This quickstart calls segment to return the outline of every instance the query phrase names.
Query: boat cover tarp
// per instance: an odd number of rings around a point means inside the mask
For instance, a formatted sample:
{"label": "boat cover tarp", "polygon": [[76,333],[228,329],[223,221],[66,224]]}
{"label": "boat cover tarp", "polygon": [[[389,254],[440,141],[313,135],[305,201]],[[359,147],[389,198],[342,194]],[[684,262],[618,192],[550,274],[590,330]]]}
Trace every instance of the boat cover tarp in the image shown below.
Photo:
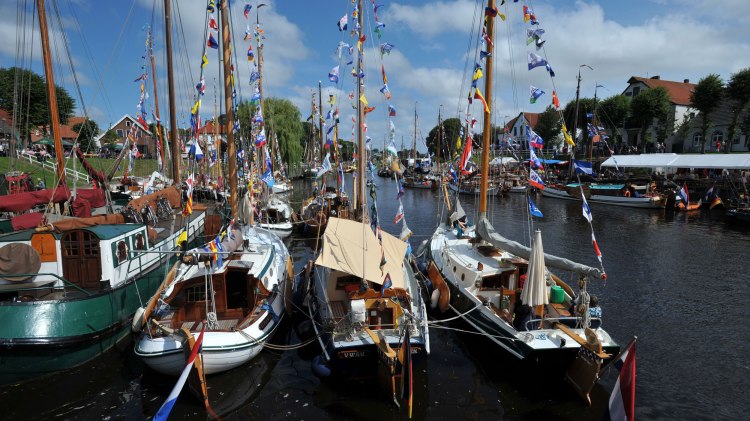
{"label": "boat cover tarp", "polygon": [[[528,260],[531,255],[531,249],[517,242],[507,239],[498,233],[486,218],[482,218],[477,225],[477,230],[482,239],[487,241],[494,246]],[[600,269],[591,267],[562,258],[545,253],[544,258],[546,266],[577,273],[591,276],[597,278],[602,278],[603,273]]]}
{"label": "boat cover tarp", "polygon": [[20,243],[10,243],[0,248],[0,279],[16,282],[21,282],[27,280],[36,276],[36,275],[17,277],[10,277],[6,275],[14,274],[33,274],[38,273],[41,266],[41,260],[40,256],[36,250],[28,244]]}
{"label": "boat cover tarp", "polygon": [[166,197],[168,200],[172,208],[178,208],[181,203],[180,191],[175,186],[171,186],[162,190],[131,200],[128,204],[136,210],[140,212],[146,204],[150,205],[154,210],[156,202],[162,197]]}
{"label": "boat cover tarp", "polygon": [[118,213],[116,214],[99,215],[85,218],[70,218],[62,219],[47,227],[37,229],[37,231],[48,231],[50,226],[57,232],[62,232],[99,225],[114,224],[125,224],[125,219],[123,214]]}
{"label": "boat cover tarp", "polygon": [[85,189],[79,188],[76,191],[76,198],[80,198],[84,199],[89,202],[92,208],[104,207],[106,203],[105,200],[104,190],[100,188]]}
{"label": "boat cover tarp", "polygon": [[387,233],[382,232],[382,248],[384,253],[385,265],[381,271],[381,245],[369,225],[354,221],[336,218],[330,218],[324,234],[322,251],[314,264],[347,273],[383,286],[385,279],[389,273],[393,288],[405,288],[403,262],[407,246],[405,242]]}
{"label": "boat cover tarp", "polygon": [[30,192],[26,192],[3,196],[0,202],[0,212],[23,212],[29,210],[38,205],[43,205],[51,202],[56,203],[65,201],[70,199],[71,195],[70,191],[67,186],[63,185],[53,189],[46,189]]}
{"label": "boat cover tarp", "polygon": [[11,218],[11,223],[14,231],[18,231],[26,229],[33,228],[37,227],[44,218],[44,214],[37,212],[30,213],[24,214]]}
{"label": "boat cover tarp", "polygon": [[616,167],[665,168],[665,167],[680,168],[705,168],[728,169],[750,169],[750,154],[688,154],[662,153],[660,154],[622,155],[615,155],[609,158],[600,165],[603,167]]}

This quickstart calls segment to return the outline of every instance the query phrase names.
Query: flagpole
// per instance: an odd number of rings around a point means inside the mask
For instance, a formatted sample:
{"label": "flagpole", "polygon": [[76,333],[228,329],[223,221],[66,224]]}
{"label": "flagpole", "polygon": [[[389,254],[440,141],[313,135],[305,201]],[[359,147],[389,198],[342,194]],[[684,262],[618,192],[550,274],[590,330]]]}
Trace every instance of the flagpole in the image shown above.
{"label": "flagpole", "polygon": [[637,340],[637,336],[633,336],[631,340],[629,341],[628,345],[621,349],[622,350],[603,367],[600,368],[600,373],[603,372],[611,366],[614,362],[618,361],[623,354],[628,351]]}

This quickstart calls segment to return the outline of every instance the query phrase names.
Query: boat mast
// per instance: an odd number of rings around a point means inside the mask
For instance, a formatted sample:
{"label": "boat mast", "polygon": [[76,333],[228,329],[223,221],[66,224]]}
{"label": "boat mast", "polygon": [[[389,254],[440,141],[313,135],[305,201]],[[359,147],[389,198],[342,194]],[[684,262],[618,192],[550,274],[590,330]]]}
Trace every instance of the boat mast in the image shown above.
{"label": "boat mast", "polygon": [[[486,77],[485,84],[485,91],[484,95],[487,106],[484,111],[482,156],[479,213],[479,218],[486,218],[487,206],[487,191],[488,187],[490,142],[491,134],[491,115],[492,97],[493,57],[494,19],[490,17],[486,20],[487,30],[487,36],[490,41],[486,43],[487,52],[485,73]],[[489,0],[488,5],[488,9],[495,9],[495,4],[494,0]]]}
{"label": "boat mast", "polygon": [[323,127],[322,104],[322,83],[323,82],[319,81],[319,86],[318,95],[319,99],[318,106],[318,127],[320,139],[320,154],[321,164],[323,163],[324,155],[324,151],[325,137],[323,133]]}
{"label": "boat mast", "polygon": [[[363,64],[363,50],[364,46],[362,42],[358,49],[357,70],[356,68],[357,80],[357,127],[358,157],[357,170],[359,176],[357,180],[357,189],[359,193],[357,197],[359,211],[363,222],[366,220],[365,173],[365,168],[366,154],[364,142],[364,131],[363,127],[364,117],[361,98],[363,93],[362,85],[364,81],[361,75]],[[358,29],[357,40],[362,39],[363,17],[362,0],[357,0],[357,12]]]}
{"label": "boat mast", "polygon": [[230,45],[231,41],[227,8],[227,1],[221,2],[220,17],[221,15],[222,34],[223,62],[225,103],[227,120],[227,136],[228,172],[230,196],[231,220],[236,220],[238,212],[237,183],[237,174],[233,128],[234,123],[232,101],[232,88],[230,79],[231,73],[231,58]]}
{"label": "boat mast", "polygon": [[42,43],[44,64],[50,115],[51,130],[53,135],[56,159],[57,163],[57,177],[59,181],[59,185],[65,185],[64,155],[61,137],[57,100],[52,65],[44,0],[36,0],[40,25],[40,35]]}
{"label": "boat mast", "polygon": [[414,160],[413,168],[413,172],[416,173],[417,165],[416,139],[417,137],[417,103],[415,100],[414,122],[414,127],[413,148],[413,162]]}
{"label": "boat mast", "polygon": [[165,158],[165,151],[162,134],[163,132],[161,123],[157,85],[157,79],[155,71],[155,62],[153,52],[153,37],[151,31],[149,31],[149,50],[151,69],[151,73],[153,85],[155,114],[156,116],[157,140],[157,145],[158,149],[157,152],[160,156],[162,165],[161,171],[165,172],[164,166]]}
{"label": "boat mast", "polygon": [[165,37],[169,94],[170,130],[170,140],[172,152],[172,173],[173,183],[176,185],[180,183],[180,170],[181,150],[179,145],[176,108],[174,80],[173,72],[172,49],[170,0],[164,0],[165,20]]}

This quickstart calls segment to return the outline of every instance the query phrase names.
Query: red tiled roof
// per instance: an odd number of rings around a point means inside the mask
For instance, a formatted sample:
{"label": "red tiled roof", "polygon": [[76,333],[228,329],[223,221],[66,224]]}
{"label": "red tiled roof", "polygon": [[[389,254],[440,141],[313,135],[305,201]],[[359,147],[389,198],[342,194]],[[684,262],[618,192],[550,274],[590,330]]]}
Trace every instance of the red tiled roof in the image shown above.
{"label": "red tiled roof", "polygon": [[[78,138],[78,133],[73,130],[73,126],[77,124],[83,123],[86,119],[85,117],[72,117],[68,119],[67,124],[60,124],[61,139],[67,139],[71,141]],[[43,127],[39,127],[39,128],[32,130],[30,134],[31,140],[33,143],[47,136],[47,134],[43,132]]]}
{"label": "red tiled roof", "polygon": [[[214,125],[214,120],[210,120],[205,122],[204,126],[200,129],[200,134],[204,134],[213,135],[216,133],[216,129]],[[226,134],[226,126],[227,125],[223,124],[222,125],[218,125],[219,130],[219,134],[222,135]]]}
{"label": "red tiled roof", "polygon": [[691,103],[690,96],[696,85],[688,82],[681,82],[658,79],[638,77],[633,76],[628,81],[629,85],[636,82],[642,82],[650,88],[662,87],[666,89],[672,102],[677,105],[690,106]]}

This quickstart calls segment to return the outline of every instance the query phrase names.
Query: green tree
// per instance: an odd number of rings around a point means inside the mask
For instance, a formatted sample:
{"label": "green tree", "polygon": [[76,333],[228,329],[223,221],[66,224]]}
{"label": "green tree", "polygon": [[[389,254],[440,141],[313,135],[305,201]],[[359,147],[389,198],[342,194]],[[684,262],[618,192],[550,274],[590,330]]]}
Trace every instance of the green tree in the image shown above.
{"label": "green tree", "polygon": [[96,122],[87,118],[84,122],[75,124],[71,129],[77,133],[78,133],[78,142],[82,151],[87,152],[92,151],[97,147],[94,141],[100,130]]}
{"label": "green tree", "polygon": [[559,112],[553,106],[549,105],[544,112],[540,114],[535,127],[533,130],[544,140],[546,147],[557,147],[560,142],[559,136],[561,132],[561,122]]}
{"label": "green tree", "polygon": [[646,138],[647,131],[651,126],[658,130],[665,125],[669,119],[670,109],[670,101],[668,93],[663,87],[658,87],[643,91],[631,101],[631,114],[633,121],[640,129],[639,146],[644,152],[648,142]]}
{"label": "green tree", "polygon": [[299,109],[290,101],[286,99],[272,98],[268,98],[263,101],[264,108],[263,113],[269,135],[274,134],[278,140],[281,157],[289,171],[300,168],[303,149],[300,140],[304,132],[301,120],[301,115]]}
{"label": "green tree", "polygon": [[[50,122],[46,83],[44,78],[28,70],[13,67],[9,68],[0,68],[0,108],[12,112],[15,107],[22,139],[27,140],[32,129],[41,126],[48,126]],[[63,87],[56,86],[56,94],[58,106],[58,113],[61,124],[65,124],[72,115],[76,105],[74,100]]]}
{"label": "green tree", "polygon": [[[729,129],[728,147],[724,151],[729,154],[735,138],[739,136],[738,129],[740,125],[740,119],[743,112],[748,113],[750,110],[750,68],[746,68],[731,75],[726,88],[726,97],[730,98],[732,114],[732,120]],[[745,137],[750,139],[750,136]]]}
{"label": "green tree", "polygon": [[601,101],[597,106],[597,118],[600,124],[608,130],[612,134],[613,144],[619,144],[621,141],[619,133],[619,129],[623,127],[626,119],[629,115],[630,111],[630,98],[624,95],[615,95]]}
{"label": "green tree", "polygon": [[114,147],[117,143],[118,142],[118,138],[117,133],[113,130],[111,129],[106,132],[105,133],[100,140],[102,147],[106,146],[110,149],[114,149]]}
{"label": "green tree", "polygon": [[[457,118],[450,118],[442,121],[442,135],[440,139],[440,147],[442,150],[440,156],[440,161],[443,162],[447,159],[452,158],[457,152],[456,150],[457,140],[461,131],[461,121]],[[430,131],[426,139],[428,150],[431,155],[437,155],[436,151],[438,138],[438,133],[439,127],[435,126]],[[464,140],[462,139],[461,144],[463,145]]]}
{"label": "green tree", "polygon": [[[579,102],[577,114],[578,117],[577,124],[574,124],[576,117],[576,105],[574,100],[567,103],[563,110],[563,117],[567,128],[576,143],[576,149],[581,151],[579,143],[588,145],[588,138],[587,123],[589,119],[586,114],[592,114],[595,106],[595,102],[593,98],[579,98]],[[577,139],[577,135],[573,130],[580,130],[581,135],[581,139]]]}
{"label": "green tree", "polygon": [[720,76],[716,74],[710,74],[700,80],[691,94],[690,98],[692,107],[699,111],[702,117],[701,122],[701,131],[702,137],[701,154],[705,153],[708,130],[711,124],[710,116],[718,107],[722,100],[724,89],[724,83]]}

